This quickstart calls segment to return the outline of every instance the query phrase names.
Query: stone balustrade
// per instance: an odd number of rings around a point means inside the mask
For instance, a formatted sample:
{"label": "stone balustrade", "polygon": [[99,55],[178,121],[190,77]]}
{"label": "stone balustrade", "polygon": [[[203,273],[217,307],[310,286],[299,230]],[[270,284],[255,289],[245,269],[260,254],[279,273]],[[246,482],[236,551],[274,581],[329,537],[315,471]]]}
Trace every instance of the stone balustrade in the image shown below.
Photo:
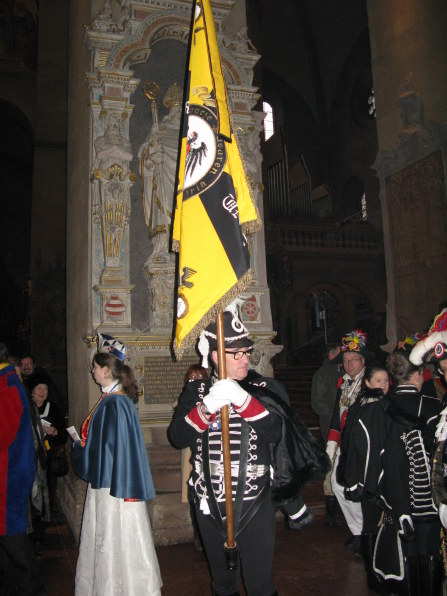
{"label": "stone balustrade", "polygon": [[382,234],[376,231],[370,226],[363,224],[342,227],[304,226],[285,224],[269,224],[266,228],[266,235],[270,246],[277,248],[281,246],[283,250],[287,250],[303,252],[332,252],[377,255],[383,254],[383,243]]}

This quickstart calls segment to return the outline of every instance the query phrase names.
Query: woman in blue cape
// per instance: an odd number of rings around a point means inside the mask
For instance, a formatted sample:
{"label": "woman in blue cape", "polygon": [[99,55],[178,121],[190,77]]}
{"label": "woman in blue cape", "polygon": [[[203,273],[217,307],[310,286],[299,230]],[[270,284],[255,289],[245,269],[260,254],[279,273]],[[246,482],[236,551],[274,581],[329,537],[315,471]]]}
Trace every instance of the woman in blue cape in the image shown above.
{"label": "woman in blue cape", "polygon": [[154,545],[146,501],[155,498],[155,493],[135,404],[138,399],[138,391],[132,370],[123,362],[126,356],[126,346],[109,336],[99,334],[98,351],[93,360],[92,374],[95,381],[102,389],[102,396],[81,426],[81,440],[74,443],[72,457],[74,469],[88,484],[82,524],[79,555],[76,573],[75,596],[123,595],[127,596],[160,595],[162,582]]}

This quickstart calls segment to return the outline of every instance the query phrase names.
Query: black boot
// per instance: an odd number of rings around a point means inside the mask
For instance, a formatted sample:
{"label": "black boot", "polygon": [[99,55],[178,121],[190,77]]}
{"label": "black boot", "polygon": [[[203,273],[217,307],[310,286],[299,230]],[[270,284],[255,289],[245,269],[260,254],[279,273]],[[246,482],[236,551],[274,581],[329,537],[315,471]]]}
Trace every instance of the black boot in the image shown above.
{"label": "black boot", "polygon": [[325,496],[325,525],[331,528],[335,526],[335,516],[337,509],[337,501],[335,496]]}
{"label": "black boot", "polygon": [[373,568],[373,558],[375,542],[376,542],[377,534],[362,533],[361,538],[361,553],[364,560],[367,579],[367,585],[369,590],[374,591],[380,594],[388,594],[388,590],[385,586],[384,580],[377,574],[375,572]]}
{"label": "black boot", "polygon": [[[215,590],[214,586],[214,582],[212,582],[212,592],[213,596],[222,596],[220,593]],[[240,596],[240,595],[239,591],[235,591],[237,592],[234,592],[227,596]]]}
{"label": "black boot", "polygon": [[443,577],[443,565],[441,557],[427,556],[419,558],[419,594],[426,596],[439,596],[441,592],[442,581]]}
{"label": "black boot", "polygon": [[286,522],[286,527],[291,530],[300,530],[313,522],[314,516],[310,508],[306,507],[305,511],[299,518],[293,519],[287,514],[285,520]]}

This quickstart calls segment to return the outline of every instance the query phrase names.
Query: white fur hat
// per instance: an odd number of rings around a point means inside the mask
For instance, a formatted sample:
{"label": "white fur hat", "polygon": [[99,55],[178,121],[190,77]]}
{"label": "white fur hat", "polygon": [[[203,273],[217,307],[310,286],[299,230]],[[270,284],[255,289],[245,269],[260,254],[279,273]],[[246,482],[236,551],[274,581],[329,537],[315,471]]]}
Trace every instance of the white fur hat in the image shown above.
{"label": "white fur hat", "polygon": [[424,363],[440,361],[447,358],[447,308],[445,308],[435,318],[429,330],[416,344],[412,350],[409,359],[414,365],[419,366]]}

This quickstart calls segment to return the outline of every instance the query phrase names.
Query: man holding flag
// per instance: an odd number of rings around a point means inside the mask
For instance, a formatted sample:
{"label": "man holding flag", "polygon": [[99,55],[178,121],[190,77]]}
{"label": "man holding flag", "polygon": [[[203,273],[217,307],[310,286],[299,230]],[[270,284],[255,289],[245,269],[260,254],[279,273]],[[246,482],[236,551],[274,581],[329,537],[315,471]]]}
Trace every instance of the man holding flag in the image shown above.
{"label": "man holding flag", "polygon": [[273,579],[273,556],[276,521],[270,486],[271,447],[281,438],[281,418],[260,403],[256,396],[265,394],[265,389],[255,384],[268,380],[249,370],[249,360],[253,343],[248,337],[248,332],[240,320],[237,311],[224,311],[225,356],[228,379],[217,380],[217,340],[216,325],[214,321],[201,334],[199,349],[203,358],[202,366],[208,367],[208,358],[213,368],[211,379],[188,382],[180,398],[168,434],[171,443],[178,448],[191,447],[192,472],[188,487],[197,523],[211,570],[214,594],[218,596],[239,594],[239,570],[228,570],[224,548],[226,537],[226,510],[222,445],[222,429],[221,408],[228,405],[231,453],[231,482],[234,507],[234,532],[243,569],[246,591],[253,596],[271,596],[275,593]]}
{"label": "man holding flag", "polygon": [[[260,229],[261,224],[245,173],[243,163],[232,128],[210,0],[195,0],[193,6],[193,21],[190,36],[189,64],[179,166],[179,181],[173,222],[173,249],[179,252],[179,277],[177,297],[177,319],[173,349],[179,359],[186,348],[194,346],[200,332],[209,324],[214,325],[216,345],[212,344],[211,359],[222,372],[227,364],[229,377],[235,376],[233,388],[242,391],[235,381],[247,376],[249,355],[241,353],[239,348],[253,345],[236,313],[237,327],[245,331],[242,337],[232,338],[231,351],[236,349],[237,353],[225,356],[226,363],[218,362],[217,345],[216,316],[248,286],[252,276],[247,235]],[[229,411],[222,406],[231,404],[230,394],[224,398],[212,396],[207,400],[210,410],[202,403],[196,408],[198,387],[207,392],[212,383],[189,382],[181,399],[169,431],[170,440],[177,447],[191,447],[194,460],[202,447],[202,438],[207,448],[211,439],[217,492],[217,501],[211,486],[206,490],[203,473],[194,463],[194,470],[201,479],[196,501],[201,501],[204,512],[197,506],[198,521],[212,571],[215,594],[238,594],[239,572],[228,570],[224,542],[231,542],[226,526],[233,517],[231,496],[229,501],[230,511],[226,512],[225,493],[224,466],[228,477],[228,457],[223,464],[222,450],[229,449]],[[262,498],[262,511],[247,505],[257,502],[260,494],[269,497],[269,469],[268,442],[279,437],[281,424],[258,404],[263,413],[254,426],[261,426],[262,432],[260,436],[266,461],[250,473],[249,501],[241,508],[244,499],[246,474],[241,468],[240,488],[236,492],[235,531],[244,565],[246,581],[252,594],[266,594],[270,596],[274,591],[272,570],[275,518],[271,498]],[[240,525],[241,514],[244,519],[249,508],[257,527],[267,524],[261,535],[252,532],[253,521],[245,518],[245,527],[250,520],[249,529]],[[254,550],[248,562],[252,539],[263,552]],[[229,313],[224,313],[225,338],[228,332]],[[232,467],[239,466],[239,456],[233,455]],[[210,505],[217,525],[210,524]],[[232,408],[231,417],[237,416],[240,427],[242,418]],[[243,448],[247,450],[249,441],[246,437]]]}
{"label": "man holding flag", "polygon": [[273,579],[273,553],[276,523],[275,508],[294,513],[301,498],[301,490],[310,479],[323,478],[330,466],[329,458],[291,408],[285,388],[277,381],[260,375],[248,367],[253,343],[240,319],[238,307],[240,301],[236,300],[223,312],[226,369],[228,378],[217,380],[217,331],[215,322],[210,323],[200,336],[198,346],[204,368],[211,363],[212,370],[211,379],[188,382],[180,397],[168,433],[171,443],[178,448],[190,447],[192,468],[189,484],[189,494],[212,574],[214,595],[238,595],[239,571],[228,569],[223,545],[227,537],[227,510],[224,480],[222,417],[222,408],[228,407],[231,463],[231,494],[234,510],[234,532],[241,559],[246,590],[249,596],[271,596],[275,594]]}
{"label": "man holding flag", "polygon": [[[252,276],[247,235],[258,230],[261,225],[231,123],[210,0],[194,0],[185,109],[178,174],[179,178],[173,225],[173,249],[179,252],[179,274],[174,352],[178,358],[200,338],[198,346],[205,367],[211,364],[213,371],[211,379],[194,381],[187,384],[179,400],[168,434],[171,443],[178,448],[191,447],[192,472],[189,485],[198,525],[212,573],[214,595],[238,595],[240,573],[232,555],[240,553],[245,585],[249,596],[272,596],[275,592],[273,581],[273,554],[275,531],[275,507],[284,507],[299,495],[302,487],[314,472],[325,475],[328,465],[326,453],[316,450],[317,443],[284,401],[279,384],[249,370],[249,359],[253,343],[240,319],[236,298],[249,284]],[[272,486],[270,465],[275,466],[275,480]]]}

